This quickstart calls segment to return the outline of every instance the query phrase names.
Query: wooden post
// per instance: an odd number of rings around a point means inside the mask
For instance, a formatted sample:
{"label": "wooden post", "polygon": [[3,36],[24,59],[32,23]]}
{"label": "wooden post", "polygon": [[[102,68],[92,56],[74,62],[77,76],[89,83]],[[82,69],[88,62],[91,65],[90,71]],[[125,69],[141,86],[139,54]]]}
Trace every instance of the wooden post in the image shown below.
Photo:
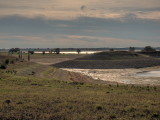
{"label": "wooden post", "polygon": [[22,51],[19,51],[19,60],[22,61]]}
{"label": "wooden post", "polygon": [[30,52],[28,50],[28,61],[30,61]]}
{"label": "wooden post", "polygon": [[19,50],[19,61],[21,58],[21,52]]}

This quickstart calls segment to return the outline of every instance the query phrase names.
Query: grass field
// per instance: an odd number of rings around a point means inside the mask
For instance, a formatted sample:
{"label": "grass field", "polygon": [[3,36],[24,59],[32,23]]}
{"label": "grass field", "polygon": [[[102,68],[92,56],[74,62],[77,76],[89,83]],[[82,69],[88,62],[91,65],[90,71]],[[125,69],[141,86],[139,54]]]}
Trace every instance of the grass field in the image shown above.
{"label": "grass field", "polygon": [[65,119],[82,120],[95,120],[104,119],[102,120],[111,119],[116,119],[133,120],[137,119],[144,120],[156,120],[160,119],[160,87],[138,86],[114,85],[109,85],[87,84],[75,82],[68,82],[58,81],[54,79],[43,79],[31,77],[30,78],[26,77],[18,76],[7,73],[3,73],[1,70],[0,74],[1,78],[0,79],[0,119],[29,119],[27,120],[34,119],[50,119],[61,120]]}
{"label": "grass field", "polygon": [[[61,72],[58,74],[62,76],[65,74],[67,75],[62,79],[67,79],[67,80],[60,81],[50,73],[56,69],[48,66],[36,64],[32,62],[16,62],[13,64],[9,64],[6,69],[0,71],[0,119],[5,120],[56,120],[111,120],[115,119],[120,120],[160,120],[160,86],[138,86],[134,85],[104,84],[87,83],[68,80],[68,74]],[[32,71],[37,72],[37,75],[26,75],[32,73]],[[11,70],[16,70],[17,72],[15,75]],[[77,78],[82,79],[79,75]]]}

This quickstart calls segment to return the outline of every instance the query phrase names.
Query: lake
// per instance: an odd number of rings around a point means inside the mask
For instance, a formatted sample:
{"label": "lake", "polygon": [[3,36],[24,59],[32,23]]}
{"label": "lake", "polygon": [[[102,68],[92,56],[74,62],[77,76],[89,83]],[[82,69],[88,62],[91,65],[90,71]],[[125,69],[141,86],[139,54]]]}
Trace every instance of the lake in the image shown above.
{"label": "lake", "polygon": [[[92,54],[100,52],[103,52],[101,51],[83,51],[79,53],[82,54]],[[79,54],[75,51],[61,51],[60,54]],[[43,52],[41,51],[36,51],[33,53],[37,53],[41,54]],[[28,53],[28,51],[23,51],[26,53]],[[49,53],[47,50],[45,53]]]}
{"label": "lake", "polygon": [[137,76],[142,77],[160,77],[160,71],[147,71],[145,72],[141,72],[136,74]]}

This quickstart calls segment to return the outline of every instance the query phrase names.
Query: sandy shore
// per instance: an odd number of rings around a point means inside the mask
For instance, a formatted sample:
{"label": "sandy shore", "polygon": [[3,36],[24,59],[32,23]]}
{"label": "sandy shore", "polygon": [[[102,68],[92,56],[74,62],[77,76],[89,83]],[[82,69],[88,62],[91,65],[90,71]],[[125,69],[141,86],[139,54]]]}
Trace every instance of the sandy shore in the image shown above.
{"label": "sandy shore", "polygon": [[160,85],[160,77],[151,77],[147,76],[149,77],[138,76],[137,74],[142,72],[151,71],[155,71],[160,70],[160,66],[155,66],[157,67],[150,67],[137,69],[131,68],[133,69],[69,69],[63,68],[63,70],[65,70],[78,73],[92,77],[93,79],[107,81],[111,82],[115,82],[125,84],[130,84],[147,85]]}

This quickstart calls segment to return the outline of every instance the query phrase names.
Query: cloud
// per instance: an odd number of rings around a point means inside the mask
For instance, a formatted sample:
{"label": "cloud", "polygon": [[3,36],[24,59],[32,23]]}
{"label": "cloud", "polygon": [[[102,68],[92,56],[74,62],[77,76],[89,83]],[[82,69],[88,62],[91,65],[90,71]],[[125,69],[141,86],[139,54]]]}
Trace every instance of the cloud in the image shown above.
{"label": "cloud", "polygon": [[[140,47],[152,44],[153,46],[153,43],[151,42],[147,42],[144,40],[137,40],[127,39],[123,39],[108,37],[103,37],[87,36],[71,35],[67,35],[69,36],[65,36],[65,38],[73,42],[73,43],[75,42],[81,44],[82,44],[81,47],[84,46],[86,46],[86,43],[88,47],[88,45],[92,45],[89,47],[124,47],[124,45],[127,46],[142,46]],[[155,42],[154,45],[159,44],[160,44],[160,42]]]}
{"label": "cloud", "polygon": [[[125,47],[123,46],[127,47],[132,46],[141,47],[149,45],[153,46],[157,46],[157,44],[160,44],[160,42],[159,41],[152,43],[154,42],[150,41],[146,42],[145,40],[124,39],[117,38],[111,37],[104,37],[92,36],[74,35],[68,35],[63,34],[55,36],[53,35],[49,35],[33,36],[27,35],[23,36],[17,35],[0,35],[0,40],[1,42],[0,47],[3,48],[6,44],[9,48],[13,47],[28,48],[33,47],[33,48],[37,47],[41,47],[43,48],[47,47],[54,48],[58,47],[62,48],[73,47],[79,47],[83,48],[88,47]],[[11,43],[13,44],[10,44]]]}
{"label": "cloud", "polygon": [[155,46],[159,45],[160,34],[160,20],[155,20],[137,19],[134,15],[130,14],[132,15],[128,15],[128,20],[122,21],[114,19],[110,19],[90,17],[79,17],[73,20],[69,20],[45,19],[41,17],[28,18],[20,16],[14,16],[0,17],[0,27],[1,25],[0,34],[0,47],[19,47],[17,46],[26,47],[109,47],[117,47],[140,46],[144,46],[148,45]]}
{"label": "cloud", "polygon": [[[14,0],[14,2],[12,2],[5,0],[1,0],[0,3],[0,16],[8,16],[17,15],[26,17],[30,18],[34,18],[38,16],[44,17],[46,19],[71,20],[76,19],[79,17],[85,16],[98,18],[113,19],[122,19],[129,14],[135,14],[137,18],[142,19],[160,19],[159,15],[160,11],[160,1],[158,0],[146,0],[140,0],[142,1],[136,0],[107,0],[100,0],[102,1],[96,0],[84,0],[86,1],[71,0],[65,1],[67,0],[33,0],[24,0],[18,1],[20,0]],[[145,15],[141,13],[144,11]],[[84,12],[85,10],[85,15],[82,11]],[[158,14],[158,16],[155,15]]]}

